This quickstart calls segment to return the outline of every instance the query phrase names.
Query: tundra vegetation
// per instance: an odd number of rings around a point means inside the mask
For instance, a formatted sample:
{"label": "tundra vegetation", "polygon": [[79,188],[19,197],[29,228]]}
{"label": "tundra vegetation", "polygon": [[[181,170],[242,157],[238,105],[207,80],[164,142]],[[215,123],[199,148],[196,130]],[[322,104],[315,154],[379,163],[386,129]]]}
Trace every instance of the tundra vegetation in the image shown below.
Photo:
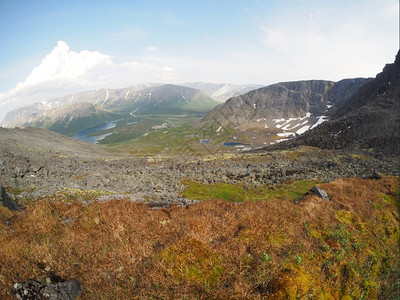
{"label": "tundra vegetation", "polygon": [[30,203],[20,212],[12,212],[0,206],[0,295],[2,299],[11,299],[13,283],[32,278],[49,283],[54,273],[65,279],[76,279],[84,284],[80,299],[250,299],[264,298],[273,299],[394,299],[398,297],[399,279],[399,204],[398,200],[399,178],[383,175],[381,179],[340,179],[316,185],[328,193],[330,201],[326,201],[311,193],[306,193],[315,182],[311,181],[294,181],[286,185],[246,190],[242,185],[202,184],[187,180],[182,183],[187,187],[182,193],[190,197],[207,200],[188,206],[173,206],[168,209],[152,209],[145,205],[124,200],[94,201],[101,191],[63,190]]}

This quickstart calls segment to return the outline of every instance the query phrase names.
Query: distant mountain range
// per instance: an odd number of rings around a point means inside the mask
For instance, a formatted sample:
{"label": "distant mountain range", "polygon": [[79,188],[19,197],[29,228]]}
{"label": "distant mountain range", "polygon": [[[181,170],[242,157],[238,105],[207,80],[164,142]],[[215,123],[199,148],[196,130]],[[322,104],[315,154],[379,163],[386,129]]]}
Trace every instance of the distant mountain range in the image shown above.
{"label": "distant mountain range", "polygon": [[250,84],[238,85],[229,83],[217,84],[213,83],[197,82],[191,83],[185,83],[181,84],[181,85],[201,90],[215,100],[219,102],[224,102],[228,99],[232,97],[238,96],[253,90],[263,87],[263,85],[255,84]]}
{"label": "distant mountain range", "polygon": [[[221,143],[221,138],[228,139],[260,149],[267,146],[274,148],[291,147],[302,144],[325,148],[343,149],[355,147],[364,148],[379,148],[392,153],[399,151],[399,78],[400,70],[398,53],[395,62],[387,65],[375,78],[363,78],[345,79],[337,82],[321,80],[313,80],[277,83],[269,86],[201,83],[186,83],[182,85],[160,84],[143,84],[121,89],[104,89],[78,93],[37,103],[9,112],[2,124],[3,127],[40,127],[71,136],[85,129],[95,128],[99,136],[107,136],[105,143],[121,142],[141,136],[150,131],[175,127],[185,124],[193,124],[194,128],[185,135],[209,143]],[[113,121],[112,127],[96,129],[96,127],[109,121]],[[223,103],[215,101],[236,94]]]}
{"label": "distant mountain range", "polygon": [[200,90],[176,85],[142,84],[122,89],[104,89],[73,94],[60,98],[56,98],[29,105],[9,112],[2,123],[2,127],[39,127],[70,135],[87,128],[95,126],[104,122],[121,118],[135,117],[152,114],[172,115],[183,114],[204,114],[219,103]]}

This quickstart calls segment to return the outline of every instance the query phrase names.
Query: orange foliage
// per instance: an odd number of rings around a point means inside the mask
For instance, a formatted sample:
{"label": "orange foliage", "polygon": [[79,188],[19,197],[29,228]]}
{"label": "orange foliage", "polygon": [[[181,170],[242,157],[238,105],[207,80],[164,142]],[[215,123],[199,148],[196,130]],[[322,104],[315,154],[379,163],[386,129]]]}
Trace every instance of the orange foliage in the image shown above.
{"label": "orange foliage", "polygon": [[330,195],[330,202],[309,194],[298,201],[262,201],[239,204],[216,200],[205,201],[188,207],[173,207],[169,209],[153,210],[142,204],[114,200],[109,202],[86,205],[76,201],[69,203],[42,200],[13,215],[11,226],[7,224],[3,212],[0,216],[0,299],[10,299],[13,283],[32,278],[44,279],[50,271],[66,279],[77,279],[83,283],[82,299],[136,299],[163,298],[167,299],[186,298],[196,299],[211,298],[215,299],[302,298],[310,295],[316,298],[335,299],[349,296],[382,297],[398,297],[394,284],[398,257],[398,226],[399,216],[396,206],[398,179],[385,176],[382,180],[340,179],[320,186]]}

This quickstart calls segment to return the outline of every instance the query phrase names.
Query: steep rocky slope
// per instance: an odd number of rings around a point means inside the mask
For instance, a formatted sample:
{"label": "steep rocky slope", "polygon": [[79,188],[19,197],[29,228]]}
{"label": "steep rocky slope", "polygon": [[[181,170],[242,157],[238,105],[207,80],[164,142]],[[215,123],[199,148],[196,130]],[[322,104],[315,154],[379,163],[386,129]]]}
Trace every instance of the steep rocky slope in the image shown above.
{"label": "steep rocky slope", "polygon": [[301,134],[327,120],[330,114],[331,114],[351,97],[359,88],[371,79],[356,78],[358,79],[347,79],[337,82],[318,80],[290,82],[279,83],[252,91],[240,96],[232,98],[210,111],[198,124],[199,127],[211,126],[211,124],[218,128],[218,126],[226,127],[230,126],[240,131],[257,130],[261,130],[271,135],[265,142],[271,143],[275,140],[283,139]]}
{"label": "steep rocky slope", "polygon": [[324,123],[313,130],[307,132],[302,136],[273,147],[271,149],[280,149],[292,147],[300,145],[307,145],[331,149],[375,149],[388,154],[398,155],[399,151],[399,110],[400,88],[400,51],[397,55],[394,63],[386,65],[382,72],[377,75],[376,78],[363,86],[345,103],[338,110],[332,114],[332,120]]}

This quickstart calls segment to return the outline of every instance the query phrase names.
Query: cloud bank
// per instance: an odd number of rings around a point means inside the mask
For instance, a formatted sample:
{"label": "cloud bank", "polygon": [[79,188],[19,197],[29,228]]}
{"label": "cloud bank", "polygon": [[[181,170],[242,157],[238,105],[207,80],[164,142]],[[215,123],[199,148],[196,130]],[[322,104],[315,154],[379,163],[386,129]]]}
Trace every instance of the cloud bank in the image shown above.
{"label": "cloud bank", "polygon": [[[83,50],[79,52],[72,51],[66,42],[60,40],[54,49],[41,62],[38,66],[34,68],[30,74],[24,81],[19,83],[12,89],[6,92],[0,94],[0,122],[4,117],[7,112],[18,107],[56,97],[63,96],[67,94],[91,89],[125,87],[140,82],[154,81],[167,82],[176,80],[179,76],[173,67],[166,65],[166,61],[162,59],[154,59],[149,58],[131,62],[121,63],[114,63],[111,57],[96,51]],[[156,47],[150,47],[150,51],[155,51]]]}

